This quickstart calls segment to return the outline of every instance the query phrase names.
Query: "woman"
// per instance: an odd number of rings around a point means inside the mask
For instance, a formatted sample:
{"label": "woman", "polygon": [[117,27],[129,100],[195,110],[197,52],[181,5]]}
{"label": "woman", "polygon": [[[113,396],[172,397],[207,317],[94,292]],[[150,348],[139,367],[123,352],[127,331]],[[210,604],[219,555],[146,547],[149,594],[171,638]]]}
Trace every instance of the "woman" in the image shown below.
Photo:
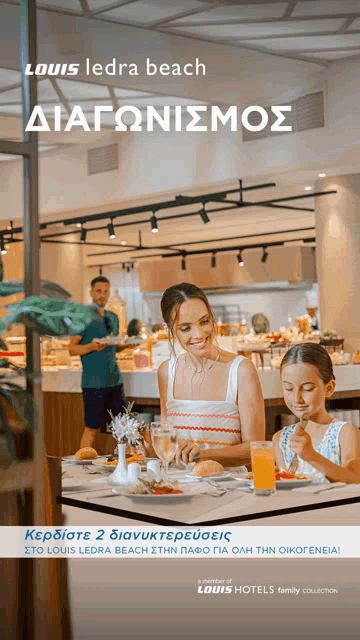
{"label": "woman", "polygon": [[[158,374],[161,408],[161,418],[178,430],[179,444],[176,456],[177,461],[192,462],[196,456],[203,460],[215,460],[229,466],[250,462],[250,441],[265,439],[264,405],[260,383],[255,368],[249,359],[220,349],[216,342],[216,326],[212,310],[204,292],[193,284],[182,283],[166,289],[161,301],[161,308],[164,321],[167,325],[172,352],[171,358],[160,365]],[[186,353],[175,357],[174,346],[175,338]]]}

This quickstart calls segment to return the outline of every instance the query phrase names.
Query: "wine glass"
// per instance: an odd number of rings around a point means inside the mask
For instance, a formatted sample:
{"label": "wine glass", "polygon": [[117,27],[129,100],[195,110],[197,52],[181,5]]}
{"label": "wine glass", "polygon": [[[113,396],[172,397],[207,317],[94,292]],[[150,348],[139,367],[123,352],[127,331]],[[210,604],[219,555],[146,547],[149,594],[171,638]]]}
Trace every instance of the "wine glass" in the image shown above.
{"label": "wine glass", "polygon": [[177,446],[177,431],[166,423],[152,422],[151,425],[151,440],[155,451],[162,463],[164,471],[164,481],[168,483],[169,482],[168,469],[169,463],[174,458]]}

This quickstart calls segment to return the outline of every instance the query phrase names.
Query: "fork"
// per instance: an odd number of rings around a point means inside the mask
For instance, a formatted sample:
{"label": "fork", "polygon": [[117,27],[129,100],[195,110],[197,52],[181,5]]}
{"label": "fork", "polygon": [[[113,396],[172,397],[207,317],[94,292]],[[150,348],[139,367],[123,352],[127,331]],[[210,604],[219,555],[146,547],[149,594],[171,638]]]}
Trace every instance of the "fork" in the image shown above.
{"label": "fork", "polygon": [[101,474],[102,472],[101,470],[93,469],[88,468],[86,465],[83,465],[83,470],[88,474]]}
{"label": "fork", "polygon": [[[288,472],[291,473],[295,473],[298,468],[299,464],[299,458],[297,454],[295,453],[292,459],[288,468]],[[309,419],[305,413],[300,419],[300,427],[304,430],[305,430],[308,423]],[[295,430],[295,435],[299,435],[297,432],[298,427]]]}

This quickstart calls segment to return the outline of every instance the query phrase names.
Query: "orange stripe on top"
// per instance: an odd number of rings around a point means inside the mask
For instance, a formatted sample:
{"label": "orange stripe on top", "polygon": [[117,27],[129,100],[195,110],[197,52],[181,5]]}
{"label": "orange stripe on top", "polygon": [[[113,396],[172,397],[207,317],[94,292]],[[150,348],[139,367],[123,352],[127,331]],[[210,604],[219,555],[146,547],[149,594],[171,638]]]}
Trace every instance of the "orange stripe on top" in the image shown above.
{"label": "orange stripe on top", "polygon": [[213,414],[193,413],[168,412],[167,415],[173,417],[191,417],[212,418],[229,419],[240,420],[240,416],[223,414]]}
{"label": "orange stripe on top", "polygon": [[196,426],[191,426],[173,425],[174,428],[177,429],[200,431],[204,430],[207,431],[221,432],[230,433],[239,433],[239,429],[234,429],[218,428],[214,427]]}
{"label": "orange stripe on top", "polygon": [[192,440],[193,443],[200,444],[204,444],[229,446],[234,446],[240,444],[239,442],[227,442],[207,440],[201,440]]}

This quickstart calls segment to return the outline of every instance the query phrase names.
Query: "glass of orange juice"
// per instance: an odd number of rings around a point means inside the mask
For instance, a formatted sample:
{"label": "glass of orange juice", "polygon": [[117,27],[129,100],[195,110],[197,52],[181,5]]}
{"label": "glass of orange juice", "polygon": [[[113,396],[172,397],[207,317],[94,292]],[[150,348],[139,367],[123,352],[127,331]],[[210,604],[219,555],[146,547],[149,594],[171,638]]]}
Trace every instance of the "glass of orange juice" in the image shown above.
{"label": "glass of orange juice", "polygon": [[276,483],[275,478],[275,462],[273,445],[271,441],[254,441],[250,443],[251,451],[251,458],[254,486],[255,495],[266,495],[266,496],[275,494]]}

